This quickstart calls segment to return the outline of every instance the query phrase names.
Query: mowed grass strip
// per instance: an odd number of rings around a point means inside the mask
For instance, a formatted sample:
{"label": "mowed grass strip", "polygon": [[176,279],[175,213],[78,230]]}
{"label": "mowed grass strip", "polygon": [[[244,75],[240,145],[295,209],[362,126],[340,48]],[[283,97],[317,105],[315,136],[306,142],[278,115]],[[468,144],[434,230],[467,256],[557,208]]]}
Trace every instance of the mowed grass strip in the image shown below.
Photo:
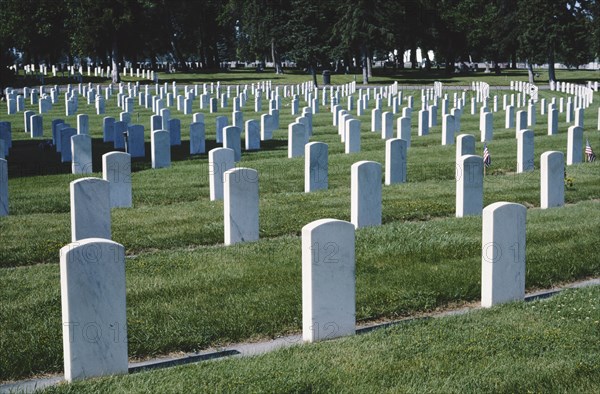
{"label": "mowed grass strip", "polygon": [[[310,194],[303,193],[304,175],[304,158],[287,159],[287,124],[294,120],[286,106],[281,113],[280,128],[260,152],[245,152],[239,165],[253,168],[259,171],[260,209],[260,235],[267,238],[298,234],[305,224],[324,217],[332,217],[349,220],[350,214],[350,166],[360,160],[375,160],[383,165],[385,161],[385,143],[378,133],[370,133],[370,114],[360,117],[362,122],[361,153],[345,155],[336,128],[331,125],[331,113],[324,108],[314,116],[314,135],[311,140],[329,143],[329,190]],[[178,249],[223,243],[223,207],[221,202],[209,202],[208,156],[188,157],[185,146],[173,148],[175,160],[171,168],[151,171],[148,161],[134,161],[132,180],[134,208],[112,210],[113,241],[124,244],[129,255],[150,250]],[[66,174],[27,176],[9,165],[10,216],[0,219],[3,242],[0,248],[0,266],[5,267],[57,262],[59,248],[70,241],[69,182],[82,177]],[[399,220],[427,220],[431,218],[454,216],[455,174],[460,172],[455,163],[455,146],[441,146],[441,122],[431,129],[430,136],[417,137],[417,110],[413,114],[412,144],[408,154],[408,183],[383,188],[383,222],[388,223]],[[517,142],[514,129],[504,129],[504,115],[502,111],[494,115],[494,140],[487,143],[493,160],[484,187],[484,204],[503,200],[523,203],[528,206],[539,206],[539,170],[515,175]],[[567,167],[567,175],[575,183],[565,192],[568,203],[600,198],[600,162]],[[560,135],[546,136],[546,117],[538,114],[538,123],[535,127],[535,167],[539,168],[539,157],[543,151],[558,150],[566,153],[568,123],[560,123]],[[110,144],[101,143],[101,116],[90,115],[91,133],[96,138],[95,153],[110,151]],[[479,139],[479,116],[471,116],[466,106],[461,121],[461,132],[474,134]],[[600,136],[589,129],[596,120],[593,107],[585,111],[586,130],[584,138],[589,138],[593,146],[600,146]],[[206,114],[208,138],[214,138],[214,114]],[[22,122],[22,114],[17,114],[12,134],[25,139],[18,127]],[[182,116],[184,143],[191,116]],[[97,153],[94,170],[100,172],[100,157]],[[416,98],[415,108],[419,107],[420,91],[412,91]],[[476,153],[481,155],[483,143],[477,142]],[[260,116],[249,111],[245,118]],[[45,122],[49,122],[53,115],[45,115]],[[16,140],[15,145],[31,142]],[[115,104],[111,101],[112,111],[116,113]],[[548,99],[551,92],[542,92]]]}
{"label": "mowed grass strip", "polygon": [[592,339],[600,335],[600,285],[588,288],[565,291],[549,299],[525,303],[513,303],[460,316],[415,321],[363,335],[308,345],[297,346],[250,358],[222,360],[129,375],[93,379],[73,384],[61,384],[45,391],[49,393],[144,392],[358,392],[433,392],[456,393],[507,392],[598,392],[600,388],[600,342]]}
{"label": "mowed grass strip", "polygon": [[[301,329],[301,238],[294,236],[284,236],[230,247],[212,246],[151,252],[147,251],[126,260],[129,355],[134,358],[143,358],[177,351],[195,351],[213,346],[259,338],[271,338]],[[481,251],[481,217],[469,217],[461,219],[449,218],[419,222],[396,222],[356,231],[357,318],[359,322],[387,318],[393,319],[480,299]],[[0,337],[0,379],[16,379],[36,374],[62,371],[62,332],[60,312],[60,281],[58,264],[0,269],[0,319],[3,325]],[[530,289],[548,287],[561,282],[600,275],[600,245],[597,241],[600,201],[587,201],[557,209],[527,211],[526,285]]]}
{"label": "mowed grass strip", "polygon": [[[370,85],[390,84],[396,81],[405,85],[433,85],[434,81],[440,81],[447,85],[470,86],[472,81],[479,81],[486,82],[493,86],[509,86],[511,81],[528,81],[528,72],[524,69],[503,69],[501,74],[478,72],[473,73],[447,74],[444,69],[411,69],[373,68],[374,76],[369,78]],[[312,75],[302,70],[286,69],[284,74],[275,74],[274,68],[266,68],[264,72],[256,72],[255,67],[248,67],[219,72],[181,72],[171,73],[155,72],[160,84],[175,82],[180,85],[199,83],[206,83],[210,86],[210,82],[220,81],[222,85],[244,85],[264,81],[270,81],[275,85],[294,84],[312,81]],[[572,70],[556,69],[556,81],[584,84],[600,78],[600,72],[592,70]],[[353,73],[343,74],[331,73],[331,83],[337,85],[357,81],[358,86],[362,86],[362,70],[358,69]],[[50,74],[45,77],[45,83],[48,88],[54,85],[78,84],[77,79],[58,76],[53,78]],[[547,69],[535,69],[537,76],[535,82],[539,87],[548,86],[548,74]],[[106,85],[112,81],[108,78],[96,77],[88,77],[85,72],[81,82]],[[153,81],[128,75],[121,74],[121,78],[124,83],[128,82],[154,85]],[[21,79],[13,85],[20,88],[26,82]],[[35,78],[29,78],[28,83],[35,82],[34,87],[38,88],[39,84]],[[322,73],[318,72],[318,83],[322,88]],[[24,71],[20,69],[19,74],[23,77]]]}

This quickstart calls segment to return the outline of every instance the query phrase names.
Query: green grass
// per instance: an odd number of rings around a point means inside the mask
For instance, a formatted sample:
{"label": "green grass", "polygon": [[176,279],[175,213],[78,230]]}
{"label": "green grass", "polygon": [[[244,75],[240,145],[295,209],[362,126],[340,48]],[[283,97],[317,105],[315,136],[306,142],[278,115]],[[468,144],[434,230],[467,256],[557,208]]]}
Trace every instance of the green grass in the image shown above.
{"label": "green grass", "polygon": [[[178,350],[193,351],[215,345],[253,338],[268,338],[299,330],[301,326],[301,265],[300,238],[289,236],[231,247],[205,246],[192,250],[178,249],[143,253],[127,260],[127,290],[129,350],[131,357],[146,357]],[[481,218],[472,217],[461,219],[451,218],[421,222],[398,222],[358,231],[356,244],[357,268],[357,320],[362,321],[384,318],[396,318],[453,304],[478,300],[480,295],[481,237]],[[1,358],[0,369],[6,378],[25,376],[33,372],[59,372],[62,368],[59,268],[55,263],[0,270],[0,280],[2,284],[0,318],[3,323],[1,353],[12,357]],[[575,205],[547,211],[531,210],[528,214],[526,283],[528,288],[548,287],[556,283],[600,274],[600,246],[596,241],[600,222],[598,202],[582,202]]]}
{"label": "green grass", "polygon": [[[402,84],[411,85],[431,85],[435,81],[440,81],[448,85],[469,85],[473,81],[484,81],[493,86],[508,86],[511,80],[528,81],[528,74],[526,69],[505,69],[498,75],[481,71],[467,74],[455,74],[449,75],[443,70],[433,69],[429,71],[408,69],[398,70],[374,68],[373,75],[369,80],[370,84],[389,84],[397,81]],[[224,84],[247,84],[265,80],[269,80],[276,84],[295,84],[313,80],[312,76],[305,71],[286,69],[284,74],[275,74],[273,69],[268,69],[264,72],[257,72],[251,68],[217,72],[181,72],[169,74],[163,73],[156,73],[160,83],[176,81],[183,84],[204,83],[219,81]],[[590,80],[600,80],[600,71],[576,70],[566,70],[558,69],[556,73],[556,79],[561,82],[586,83]],[[359,70],[358,74],[331,74],[331,83],[335,85],[356,81],[362,85],[362,75]],[[44,81],[47,86],[56,85],[76,84],[76,79],[59,76],[55,77],[47,76]],[[548,84],[548,74],[546,69],[536,69],[535,72],[540,75],[536,79],[536,84],[542,86]],[[40,82],[32,78],[25,80],[22,77],[12,85],[16,87],[27,86],[39,86]],[[89,82],[106,84],[110,82],[110,78],[92,77],[84,76],[83,83]],[[151,80],[121,75],[124,82],[139,81],[143,84],[152,84]],[[322,84],[322,77],[320,72],[318,76],[318,83]]]}
{"label": "green grass", "polygon": [[[134,208],[112,210],[112,238],[126,247],[127,281],[130,356],[141,358],[174,351],[194,351],[218,344],[279,335],[300,330],[300,230],[308,222],[327,217],[350,220],[350,166],[358,160],[384,161],[384,140],[370,131],[370,114],[362,117],[362,153],[345,155],[327,108],[314,116],[314,141],[328,142],[330,151],[329,190],[310,194],[303,193],[303,159],[287,159],[287,125],[294,119],[289,113],[289,100],[284,100],[280,125],[274,139],[259,152],[245,153],[239,165],[259,170],[260,208],[260,242],[232,247],[223,247],[223,204],[209,201],[207,155],[191,158],[184,151],[191,117],[172,110],[172,116],[181,118],[184,146],[173,148],[174,163],[170,169],[150,170],[148,160],[134,162],[132,179]],[[417,117],[414,113],[412,145],[408,155],[408,183],[383,187],[383,226],[357,231],[357,316],[360,321],[405,316],[479,298],[481,218],[454,219],[455,169],[455,146],[441,147],[441,122],[426,137],[416,137]],[[0,219],[0,381],[63,370],[60,313],[59,249],[70,241],[69,182],[79,177],[68,174],[69,167],[59,163],[55,154],[36,151],[40,139],[32,141],[23,132],[23,113],[1,118],[12,122],[15,147],[9,158],[10,216]],[[572,205],[557,210],[529,210],[527,234],[527,287],[537,288],[600,274],[600,245],[597,241],[600,201],[599,162],[568,167],[567,172],[575,184],[566,190],[566,202]],[[504,112],[494,114],[494,140],[488,144],[494,162],[484,181],[484,203],[511,201],[539,208],[539,170],[517,175],[514,130],[504,130]],[[559,136],[545,136],[546,117],[539,115],[535,131],[535,166],[539,168],[539,155],[546,150],[566,151],[566,127],[564,113],[560,115]],[[94,138],[95,172],[100,170],[99,155],[112,149],[101,141],[101,120],[80,96],[80,112],[90,114],[90,131]],[[585,112],[586,136],[595,148],[600,150],[600,136],[596,131],[597,102]],[[464,112],[461,132],[479,135],[479,119]],[[43,120],[48,139],[51,119],[65,114],[63,98]],[[206,114],[208,146],[215,146],[214,114]],[[150,110],[139,110],[140,122],[148,127]],[[112,98],[107,105],[108,116],[119,114]],[[420,92],[414,92],[416,109],[420,107]],[[0,112],[6,113],[6,103],[0,104]],[[26,164],[26,159],[47,167]],[[482,152],[482,143],[477,143],[477,152]],[[552,92],[540,93],[549,99]],[[66,122],[77,124],[73,116]],[[249,99],[246,111],[253,105]]]}
{"label": "green grass", "polygon": [[108,377],[70,384],[62,384],[45,391],[49,393],[142,392],[415,392],[473,393],[490,392],[598,392],[600,388],[600,342],[594,340],[600,333],[600,285],[589,288],[566,291],[550,299],[524,303],[515,303],[454,317],[414,321],[363,335],[308,345],[297,346],[250,358],[223,360],[116,377]]}

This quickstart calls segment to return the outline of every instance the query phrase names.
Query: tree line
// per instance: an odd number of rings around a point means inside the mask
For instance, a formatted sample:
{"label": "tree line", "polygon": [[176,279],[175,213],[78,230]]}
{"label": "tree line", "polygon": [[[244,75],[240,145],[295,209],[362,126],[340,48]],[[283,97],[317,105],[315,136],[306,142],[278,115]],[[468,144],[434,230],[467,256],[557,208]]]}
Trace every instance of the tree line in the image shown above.
{"label": "tree line", "polygon": [[[549,80],[555,80],[553,63],[558,62],[575,67],[600,57],[600,0],[349,0],[96,0],[0,0],[0,51],[2,72],[15,61],[15,54],[22,54],[23,63],[77,63],[89,58],[94,64],[113,65],[113,81],[119,81],[118,65],[126,61],[136,64],[144,62],[155,68],[158,60],[168,59],[180,69],[186,69],[189,62],[199,62],[205,70],[215,70],[225,61],[244,61],[273,62],[276,73],[282,73],[284,61],[291,61],[315,74],[319,67],[334,67],[339,72],[362,70],[364,82],[369,81],[373,59],[386,60],[390,67],[404,68],[403,53],[411,49],[410,67],[417,68],[416,48],[421,48],[423,54],[434,51],[438,62],[451,74],[458,62],[487,61],[499,73],[501,63],[516,67],[516,62],[526,62],[532,75],[532,64],[549,64]],[[425,68],[431,68],[432,61],[425,55]]]}

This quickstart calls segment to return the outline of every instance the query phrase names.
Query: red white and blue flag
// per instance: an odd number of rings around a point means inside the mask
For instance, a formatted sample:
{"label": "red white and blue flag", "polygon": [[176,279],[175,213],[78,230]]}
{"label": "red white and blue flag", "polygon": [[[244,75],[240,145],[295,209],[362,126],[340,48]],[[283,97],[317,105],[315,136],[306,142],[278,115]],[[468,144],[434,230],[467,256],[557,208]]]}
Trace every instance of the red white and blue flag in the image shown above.
{"label": "red white and blue flag", "polygon": [[590,144],[589,145],[589,140],[586,140],[585,155],[586,153],[587,160],[588,162],[592,162],[595,161],[596,157],[594,153]]}
{"label": "red white and blue flag", "polygon": [[486,143],[484,141],[483,160],[484,164],[486,168],[491,166],[491,157]]}

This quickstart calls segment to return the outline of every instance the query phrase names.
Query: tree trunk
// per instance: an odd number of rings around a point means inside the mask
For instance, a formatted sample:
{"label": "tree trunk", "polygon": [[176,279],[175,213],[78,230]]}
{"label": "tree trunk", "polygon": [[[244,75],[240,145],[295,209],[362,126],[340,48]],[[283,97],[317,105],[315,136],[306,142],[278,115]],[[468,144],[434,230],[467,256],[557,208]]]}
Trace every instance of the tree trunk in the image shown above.
{"label": "tree trunk", "polygon": [[454,57],[451,55],[447,55],[446,58],[446,63],[445,70],[447,75],[450,75],[454,73]]}
{"label": "tree trunk", "polygon": [[362,48],[361,52],[362,64],[363,84],[367,84],[369,83],[369,79],[367,67],[368,59],[367,55],[366,50],[365,48]]}
{"label": "tree trunk", "polygon": [[117,41],[116,36],[113,40],[112,47],[111,56],[112,66],[111,64],[112,83],[116,84],[120,82],[120,78],[118,62],[118,58],[119,54]]}
{"label": "tree trunk", "polygon": [[511,69],[517,69],[517,58],[516,51],[517,50],[513,51],[511,58],[512,60],[511,65]]}
{"label": "tree trunk", "polygon": [[275,39],[273,37],[271,40],[271,53],[273,62],[275,69],[276,74],[284,74],[283,69],[280,58],[276,49],[275,43]]}
{"label": "tree trunk", "polygon": [[417,58],[416,53],[417,50],[416,43],[413,42],[411,45],[410,50],[410,57],[411,67],[412,69],[416,69],[418,66]]}
{"label": "tree trunk", "polygon": [[554,53],[554,49],[550,49],[548,56],[548,75],[549,83],[556,82],[555,71],[554,60],[555,62]]}
{"label": "tree trunk", "polygon": [[533,67],[531,63],[527,59],[528,80],[530,84],[534,84],[534,76]]}
{"label": "tree trunk", "polygon": [[368,77],[371,78],[372,78],[372,56],[370,52],[371,51],[367,49],[367,58],[366,56],[367,64],[367,69]]}
{"label": "tree trunk", "polygon": [[429,71],[431,70],[431,60],[430,60],[427,48],[424,48],[423,51],[423,56],[425,60],[425,62],[426,70]]}
{"label": "tree trunk", "polygon": [[310,66],[310,71],[313,78],[313,83],[315,88],[318,88],[318,84],[316,72],[316,66],[314,63],[310,63],[309,68]]}

